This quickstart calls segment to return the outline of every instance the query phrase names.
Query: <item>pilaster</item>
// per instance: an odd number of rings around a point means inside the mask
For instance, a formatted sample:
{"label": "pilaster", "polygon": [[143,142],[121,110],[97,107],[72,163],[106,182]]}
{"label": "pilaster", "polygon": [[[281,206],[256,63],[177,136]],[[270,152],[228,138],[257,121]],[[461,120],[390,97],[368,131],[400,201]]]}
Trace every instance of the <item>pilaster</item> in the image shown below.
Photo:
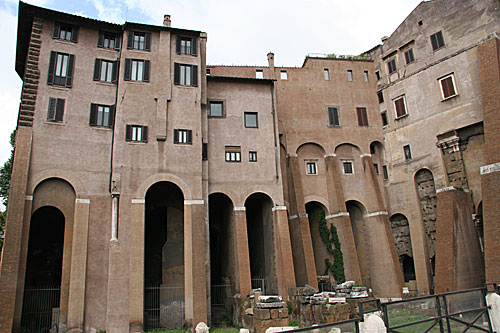
{"label": "pilaster", "polygon": [[236,263],[237,267],[236,292],[239,292],[243,297],[249,294],[252,288],[251,285],[251,277],[249,253],[246,216],[245,207],[235,207],[234,210],[235,236]]}

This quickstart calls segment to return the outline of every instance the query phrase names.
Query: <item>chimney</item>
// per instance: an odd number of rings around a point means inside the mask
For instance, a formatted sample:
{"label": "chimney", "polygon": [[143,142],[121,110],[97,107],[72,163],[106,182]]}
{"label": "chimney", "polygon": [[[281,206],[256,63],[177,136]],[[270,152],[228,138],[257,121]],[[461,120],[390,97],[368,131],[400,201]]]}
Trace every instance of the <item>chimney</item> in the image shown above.
{"label": "chimney", "polygon": [[164,15],[164,19],[163,24],[165,27],[171,27],[171,19],[170,15]]}
{"label": "chimney", "polygon": [[269,67],[273,72],[274,68],[274,53],[270,52],[267,55],[268,61],[268,65]]}
{"label": "chimney", "polygon": [[389,37],[388,36],[384,36],[381,38],[381,42],[384,43],[388,40]]}

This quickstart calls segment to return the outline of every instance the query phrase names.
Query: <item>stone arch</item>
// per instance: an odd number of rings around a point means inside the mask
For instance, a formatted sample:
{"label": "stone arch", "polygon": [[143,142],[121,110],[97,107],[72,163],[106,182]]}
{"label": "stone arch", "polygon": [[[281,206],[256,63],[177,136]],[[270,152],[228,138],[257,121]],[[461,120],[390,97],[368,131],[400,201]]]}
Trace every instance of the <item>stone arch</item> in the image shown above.
{"label": "stone arch", "polygon": [[45,206],[53,206],[59,209],[64,215],[67,223],[72,223],[74,215],[74,207],[76,196],[75,190],[71,183],[62,178],[56,177],[44,179],[38,183],[34,189],[33,194],[32,212],[34,213],[38,208]]}
{"label": "stone arch", "polygon": [[342,143],[338,145],[337,145],[334,150],[335,154],[339,157],[350,157],[354,158],[355,157],[359,157],[361,154],[361,150],[357,145],[350,143]]}
{"label": "stone arch", "polygon": [[317,202],[317,203],[322,205],[322,207],[326,215],[329,215],[328,204],[329,206],[328,200],[320,196],[314,195],[309,195],[305,197],[304,198],[304,202],[306,205],[310,202]]}
{"label": "stone arch", "polygon": [[271,203],[273,207],[275,202],[272,197],[268,192],[260,190],[256,190],[254,191],[250,191],[245,197],[244,195],[245,200],[243,201],[246,206],[246,204],[249,198],[255,195],[260,195],[265,196]]}
{"label": "stone arch", "polygon": [[29,195],[33,195],[38,185],[48,179],[60,179],[65,181],[70,184],[74,191],[77,197],[83,197],[88,193],[83,183],[78,176],[74,173],[70,171],[64,170],[50,170],[45,170],[40,172],[34,177],[33,181],[30,181],[28,185],[28,189],[26,193]]}
{"label": "stone arch", "polygon": [[369,237],[368,230],[365,219],[367,212],[366,208],[361,202],[354,200],[348,200],[345,204],[349,215],[353,232],[357,255],[360,268],[362,282],[366,286],[371,287],[371,281],[369,265]]}
{"label": "stone arch", "polygon": [[222,194],[228,197],[228,198],[234,206],[236,206],[238,195],[231,189],[226,188],[222,189],[217,186],[210,186],[210,189],[209,196],[215,194]]}
{"label": "stone arch", "polygon": [[374,164],[375,171],[378,173],[381,173],[383,165],[385,164],[384,145],[379,141],[374,141],[370,143],[370,153],[372,156],[372,161]]}
{"label": "stone arch", "polygon": [[415,279],[415,270],[414,266],[411,240],[410,229],[408,220],[405,215],[399,213],[395,213],[390,218],[391,228],[394,240],[398,254],[399,261],[402,269],[405,282]]}
{"label": "stone arch", "polygon": [[186,183],[180,178],[172,174],[168,173],[161,173],[150,176],[144,181],[140,185],[135,193],[135,198],[140,199],[145,198],[148,190],[155,184],[161,182],[169,182],[174,184],[179,187],[183,194],[184,199],[201,199],[199,198],[194,198],[191,190],[187,183]]}
{"label": "stone arch", "polygon": [[320,151],[321,156],[323,156],[326,154],[323,146],[315,142],[305,142],[298,146],[298,147],[296,150],[296,154],[298,155],[300,151],[303,151],[309,147],[314,147],[319,151]]}
{"label": "stone arch", "polygon": [[428,260],[435,256],[436,227],[436,219],[437,199],[434,178],[432,173],[429,169],[423,168],[417,171],[414,176],[414,180],[421,210],[421,215],[427,240],[427,247],[429,256]]}

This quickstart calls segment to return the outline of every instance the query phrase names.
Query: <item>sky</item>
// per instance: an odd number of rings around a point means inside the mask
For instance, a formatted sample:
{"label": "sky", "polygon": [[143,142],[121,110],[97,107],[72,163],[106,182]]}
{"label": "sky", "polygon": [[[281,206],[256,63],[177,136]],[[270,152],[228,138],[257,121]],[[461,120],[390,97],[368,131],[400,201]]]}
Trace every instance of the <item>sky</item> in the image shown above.
{"label": "sky", "polygon": [[[267,65],[267,52],[275,52],[275,66],[301,66],[306,55],[312,53],[359,54],[370,49],[380,43],[381,37],[390,35],[422,0],[174,0],[25,0],[29,3],[56,10],[116,23],[122,23],[126,21],[158,25],[163,25],[163,14],[171,15],[172,27],[204,31],[208,33],[207,52],[207,63],[213,65]],[[18,0],[0,0],[0,31],[3,31],[2,46],[0,54],[0,101],[2,116],[0,123],[0,166],[10,157],[9,136],[16,126],[21,88],[21,81],[14,69],[16,48]]]}

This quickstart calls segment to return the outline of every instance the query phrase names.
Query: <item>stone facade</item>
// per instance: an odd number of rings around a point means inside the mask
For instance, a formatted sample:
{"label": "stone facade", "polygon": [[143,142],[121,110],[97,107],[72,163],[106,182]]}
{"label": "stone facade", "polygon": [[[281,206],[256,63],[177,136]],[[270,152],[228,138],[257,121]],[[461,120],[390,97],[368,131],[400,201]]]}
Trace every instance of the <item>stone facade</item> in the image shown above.
{"label": "stone facade", "polygon": [[[34,321],[28,316],[31,291],[52,285],[57,292],[50,304],[49,326],[58,325],[59,331],[84,332],[139,332],[159,326],[192,328],[201,322],[213,324],[232,311],[238,322],[262,331],[274,321],[287,325],[285,309],[256,309],[252,317],[244,311],[250,291],[258,286],[266,293],[289,298],[289,290],[307,285],[318,288],[318,277],[335,282],[326,260],[334,260],[322,240],[318,224],[324,213],[327,228],[334,224],[341,247],[345,278],[366,285],[378,297],[400,297],[405,280],[423,293],[473,287],[498,280],[498,191],[499,187],[498,115],[499,65],[498,10],[495,1],[436,0],[421,3],[385,42],[357,58],[306,57],[302,67],[275,67],[274,53],[268,53],[268,66],[219,66],[206,64],[206,33],[170,27],[169,16],[162,26],[128,23],[117,25],[20,3],[16,69],[23,82],[4,246],[0,267],[0,332],[18,331]],[[307,322],[334,320],[350,316],[342,306],[316,307],[309,306]],[[484,242],[471,222],[474,214],[478,228],[484,215]],[[36,274],[44,260],[48,260],[43,280]]]}

